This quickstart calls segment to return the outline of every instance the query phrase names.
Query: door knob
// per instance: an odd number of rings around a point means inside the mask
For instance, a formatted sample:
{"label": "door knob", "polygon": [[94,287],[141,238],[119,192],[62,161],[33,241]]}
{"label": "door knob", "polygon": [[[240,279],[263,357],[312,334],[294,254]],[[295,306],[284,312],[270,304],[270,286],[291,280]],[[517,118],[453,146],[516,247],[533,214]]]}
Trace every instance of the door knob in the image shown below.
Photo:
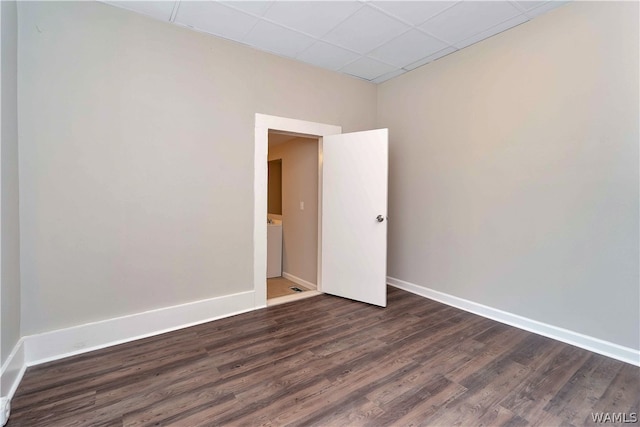
{"label": "door knob", "polygon": [[376,219],[378,222],[382,222],[384,221],[384,217],[382,215],[378,215],[376,218]]}

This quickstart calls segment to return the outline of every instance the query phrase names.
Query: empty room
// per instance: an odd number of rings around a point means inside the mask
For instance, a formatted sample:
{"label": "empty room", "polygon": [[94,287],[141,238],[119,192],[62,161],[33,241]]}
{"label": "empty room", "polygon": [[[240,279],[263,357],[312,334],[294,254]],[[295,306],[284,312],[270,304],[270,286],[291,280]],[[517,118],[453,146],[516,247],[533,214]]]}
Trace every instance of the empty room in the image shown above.
{"label": "empty room", "polygon": [[0,150],[0,424],[12,427],[63,426],[540,426],[637,425],[640,402],[640,6],[637,1],[186,1],[4,1],[0,2],[1,61]]}

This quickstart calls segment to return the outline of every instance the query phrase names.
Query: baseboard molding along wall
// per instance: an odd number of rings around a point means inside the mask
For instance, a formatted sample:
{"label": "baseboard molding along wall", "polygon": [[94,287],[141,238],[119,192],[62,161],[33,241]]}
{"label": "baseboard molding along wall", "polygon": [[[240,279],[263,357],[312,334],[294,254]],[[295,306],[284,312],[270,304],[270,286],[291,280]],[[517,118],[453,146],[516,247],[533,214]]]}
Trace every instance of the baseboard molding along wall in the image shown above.
{"label": "baseboard molding along wall", "polygon": [[177,305],[106,320],[24,337],[25,343],[25,361],[27,366],[35,365],[111,346],[176,330],[254,310],[254,290],[240,293]]}
{"label": "baseboard molding along wall", "polygon": [[295,283],[305,287],[308,289],[313,290],[317,290],[317,285],[310,282],[309,282],[291,274],[286,272],[282,272],[282,277]]}
{"label": "baseboard molding along wall", "polygon": [[388,276],[387,283],[392,286],[447,305],[534,333],[550,338],[637,366],[640,366],[640,351],[562,328],[527,318],[444,293]]}

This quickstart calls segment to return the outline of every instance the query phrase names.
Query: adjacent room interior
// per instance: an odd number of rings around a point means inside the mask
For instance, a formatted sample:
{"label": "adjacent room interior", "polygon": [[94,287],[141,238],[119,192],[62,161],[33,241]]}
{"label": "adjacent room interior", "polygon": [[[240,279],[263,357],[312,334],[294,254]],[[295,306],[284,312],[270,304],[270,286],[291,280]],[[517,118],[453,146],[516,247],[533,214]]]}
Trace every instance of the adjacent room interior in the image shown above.
{"label": "adjacent room interior", "polygon": [[317,289],[318,239],[318,210],[319,148],[318,139],[270,131],[268,138],[268,159],[267,244],[267,303],[271,305],[294,300],[316,294],[308,292]]}
{"label": "adjacent room interior", "polygon": [[[448,41],[442,16],[463,17],[468,2],[434,2],[424,10],[412,2],[339,2],[331,13],[283,12],[281,2],[208,2],[205,14],[194,1],[139,2],[142,14],[101,2],[1,2],[1,144],[0,421],[10,426],[129,424],[195,425],[220,424],[445,425],[584,425],[599,422],[637,422],[640,388],[639,2],[491,2],[498,17],[489,38],[483,29]],[[388,128],[388,212],[381,213],[387,228],[386,309],[326,294],[318,286],[318,168],[321,141],[271,131],[268,150],[257,151],[260,114],[339,127],[339,134]],[[374,39],[323,26],[340,16],[346,21],[391,22],[389,43],[378,47],[383,27],[372,24]],[[267,297],[268,252],[276,256],[273,278],[295,294]],[[412,59],[395,40],[405,39],[437,51]],[[276,170],[280,168],[280,206],[255,183],[277,184]],[[204,28],[210,16],[222,17],[215,25],[226,37],[212,36]],[[258,51],[253,43],[281,40]]]}

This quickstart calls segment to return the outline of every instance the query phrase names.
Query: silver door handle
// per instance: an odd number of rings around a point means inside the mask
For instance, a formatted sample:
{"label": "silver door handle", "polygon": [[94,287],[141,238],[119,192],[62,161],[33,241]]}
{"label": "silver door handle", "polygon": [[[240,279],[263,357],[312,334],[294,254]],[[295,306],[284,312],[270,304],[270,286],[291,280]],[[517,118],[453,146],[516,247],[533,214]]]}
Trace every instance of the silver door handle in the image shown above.
{"label": "silver door handle", "polygon": [[382,215],[378,215],[376,218],[377,222],[383,222],[385,218]]}

